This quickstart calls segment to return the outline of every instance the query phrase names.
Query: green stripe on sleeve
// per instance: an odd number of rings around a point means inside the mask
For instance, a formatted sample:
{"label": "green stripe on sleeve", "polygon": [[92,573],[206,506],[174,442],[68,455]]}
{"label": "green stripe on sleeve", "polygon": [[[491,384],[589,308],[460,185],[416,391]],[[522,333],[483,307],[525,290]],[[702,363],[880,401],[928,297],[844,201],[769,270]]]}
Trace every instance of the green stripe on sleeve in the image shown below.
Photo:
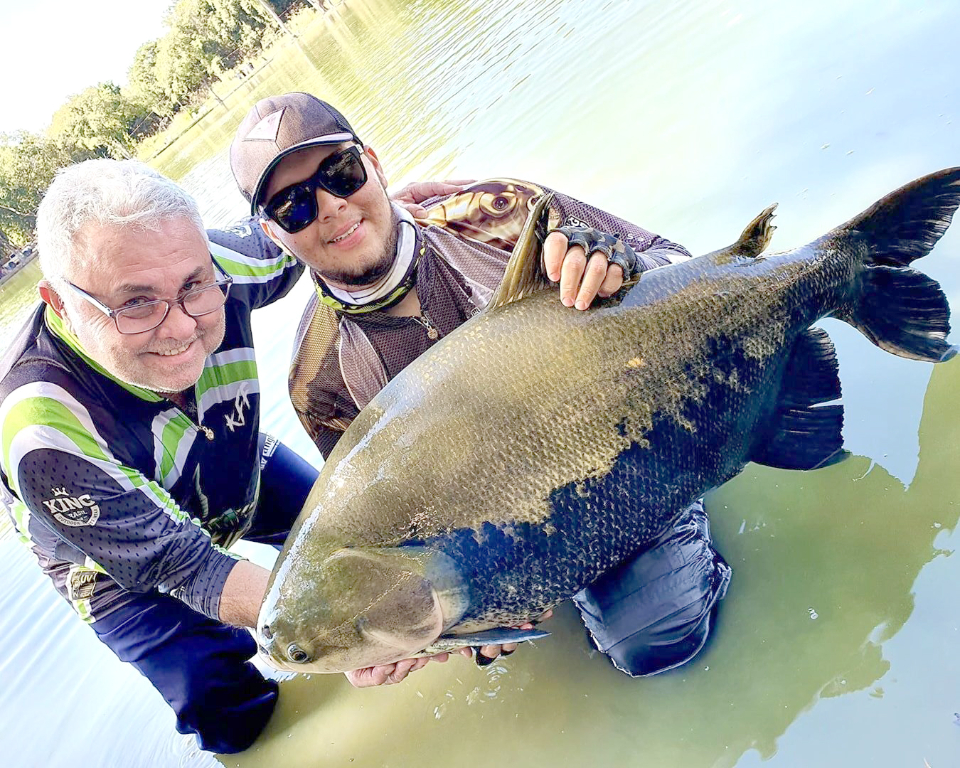
{"label": "green stripe on sleeve", "polygon": [[178,414],[176,417],[167,422],[163,429],[160,437],[163,448],[163,456],[160,467],[160,476],[165,479],[174,467],[180,443],[185,433],[194,428],[192,423],[184,414]]}
{"label": "green stripe on sleeve", "polygon": [[215,258],[222,268],[231,275],[237,277],[253,277],[265,279],[281,274],[294,263],[294,259],[285,253],[283,258],[272,264],[258,265],[233,260],[225,257],[218,253]]}
{"label": "green stripe on sleeve", "polygon": [[204,392],[215,387],[226,385],[246,380],[256,380],[258,376],[257,366],[255,360],[241,360],[204,369],[196,386],[196,392],[198,400]]}

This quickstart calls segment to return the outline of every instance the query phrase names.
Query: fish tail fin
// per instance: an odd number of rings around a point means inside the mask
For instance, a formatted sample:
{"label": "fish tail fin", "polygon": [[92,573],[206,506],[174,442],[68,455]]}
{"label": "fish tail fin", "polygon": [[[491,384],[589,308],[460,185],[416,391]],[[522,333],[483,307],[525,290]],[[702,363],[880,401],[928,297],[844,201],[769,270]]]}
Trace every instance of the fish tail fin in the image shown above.
{"label": "fish tail fin", "polygon": [[954,213],[960,204],[960,166],[925,176],[884,197],[868,209],[826,236],[835,240],[852,239],[865,251],[861,293],[854,308],[837,316],[850,323],[881,348],[899,356],[931,362],[939,362],[953,357],[958,349],[945,341],[950,329],[948,300],[937,282],[908,265],[929,253],[949,226]]}

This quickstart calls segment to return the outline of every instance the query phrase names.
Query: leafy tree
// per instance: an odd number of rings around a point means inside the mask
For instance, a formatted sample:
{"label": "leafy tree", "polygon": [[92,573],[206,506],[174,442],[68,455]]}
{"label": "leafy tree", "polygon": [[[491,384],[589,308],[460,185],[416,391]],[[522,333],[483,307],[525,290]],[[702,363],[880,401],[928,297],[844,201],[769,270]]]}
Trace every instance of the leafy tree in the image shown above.
{"label": "leafy tree", "polygon": [[0,135],[0,230],[8,241],[18,246],[24,245],[32,238],[36,220],[36,209],[44,192],[58,169],[92,156],[89,151],[73,146],[66,142],[31,133],[22,132],[11,136]]}
{"label": "leafy tree", "polygon": [[18,249],[19,246],[8,239],[2,229],[0,229],[0,261],[3,261],[8,256]]}
{"label": "leafy tree", "polygon": [[28,242],[33,235],[37,205],[58,168],[93,157],[130,157],[138,140],[156,131],[162,122],[205,93],[211,82],[263,47],[265,38],[275,26],[269,19],[271,12],[283,14],[305,3],[318,8],[326,4],[317,0],[177,0],[168,13],[166,24],[169,30],[163,37],[140,46],[129,69],[129,85],[122,90],[111,82],[93,86],[74,96],[56,112],[46,135],[23,132],[12,135],[0,135],[0,252],[5,253]]}
{"label": "leafy tree", "polygon": [[[163,85],[157,78],[157,57],[160,40],[153,40],[142,45],[135,54],[134,60],[128,72],[128,85],[125,93],[131,101],[146,105],[157,118],[169,118],[179,106],[172,102]],[[160,121],[155,118],[153,127],[156,128]]]}
{"label": "leafy tree", "polygon": [[118,86],[108,82],[93,86],[72,97],[54,114],[48,133],[50,137],[83,148],[99,156],[108,156],[120,159],[132,157],[137,137],[143,133],[144,123],[151,111],[124,96]]}
{"label": "leafy tree", "polygon": [[293,8],[303,5],[308,2],[314,4],[311,0],[255,0],[255,4],[266,7],[266,13],[272,15],[282,16],[288,13]]}
{"label": "leafy tree", "polygon": [[155,81],[163,90],[164,97],[175,110],[187,104],[215,78],[240,63],[244,57],[261,47],[261,39],[266,26],[265,12],[255,0],[179,0],[173,8],[168,18],[169,32],[157,42],[155,57]]}
{"label": "leafy tree", "polygon": [[207,28],[218,46],[218,74],[237,66],[246,56],[262,47],[262,37],[269,24],[263,8],[256,0],[202,0],[201,5],[209,9]]}

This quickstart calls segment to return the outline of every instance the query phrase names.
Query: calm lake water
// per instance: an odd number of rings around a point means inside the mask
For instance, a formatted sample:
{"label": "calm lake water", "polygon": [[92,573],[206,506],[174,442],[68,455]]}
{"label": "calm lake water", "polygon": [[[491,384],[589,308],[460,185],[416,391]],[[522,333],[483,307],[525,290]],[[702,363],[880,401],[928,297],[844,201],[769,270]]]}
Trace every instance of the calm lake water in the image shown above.
{"label": "calm lake water", "polygon": [[[196,194],[211,226],[226,224],[245,210],[228,171],[225,149],[236,123],[255,98],[291,90],[312,91],[342,108],[366,142],[376,148],[392,181],[510,175],[540,181],[592,202],[702,253],[731,242],[759,209],[780,202],[774,250],[808,242],[914,177],[960,162],[956,37],[960,8],[956,2],[610,2],[547,0],[500,2],[347,0],[305,30],[211,115],[155,162]],[[735,574],[712,644],[692,665],[650,680],[629,680],[590,649],[574,611],[564,605],[548,625],[554,635],[482,671],[461,658],[427,668],[400,686],[356,692],[339,676],[298,677],[282,683],[280,705],[264,736],[245,754],[221,758],[227,766],[600,766],[714,768],[861,766],[960,767],[960,558],[955,557],[960,495],[960,361],[936,367],[888,356],[844,324],[825,322],[839,350],[850,461],[818,472],[792,473],[753,466],[710,498],[714,533]],[[2,762],[19,766],[187,766],[215,764],[174,731],[173,716],[145,680],[106,651],[39,574],[25,549],[9,535],[0,539]],[[308,286],[301,284],[294,296],[260,313],[257,326],[266,428],[317,460],[286,402],[284,383],[292,336]],[[960,227],[953,228],[920,267],[941,282],[955,308],[960,308]],[[34,299],[29,275],[0,289],[0,328],[8,339]]]}

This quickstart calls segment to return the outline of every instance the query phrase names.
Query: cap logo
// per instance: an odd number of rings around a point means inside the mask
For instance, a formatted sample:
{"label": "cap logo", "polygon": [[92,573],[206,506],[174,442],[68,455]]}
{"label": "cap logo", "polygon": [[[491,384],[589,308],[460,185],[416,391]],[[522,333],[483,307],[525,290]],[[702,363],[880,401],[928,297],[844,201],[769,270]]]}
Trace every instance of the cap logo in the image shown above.
{"label": "cap logo", "polygon": [[280,127],[281,120],[286,107],[272,113],[258,122],[245,137],[243,141],[254,140],[263,140],[276,142]]}

